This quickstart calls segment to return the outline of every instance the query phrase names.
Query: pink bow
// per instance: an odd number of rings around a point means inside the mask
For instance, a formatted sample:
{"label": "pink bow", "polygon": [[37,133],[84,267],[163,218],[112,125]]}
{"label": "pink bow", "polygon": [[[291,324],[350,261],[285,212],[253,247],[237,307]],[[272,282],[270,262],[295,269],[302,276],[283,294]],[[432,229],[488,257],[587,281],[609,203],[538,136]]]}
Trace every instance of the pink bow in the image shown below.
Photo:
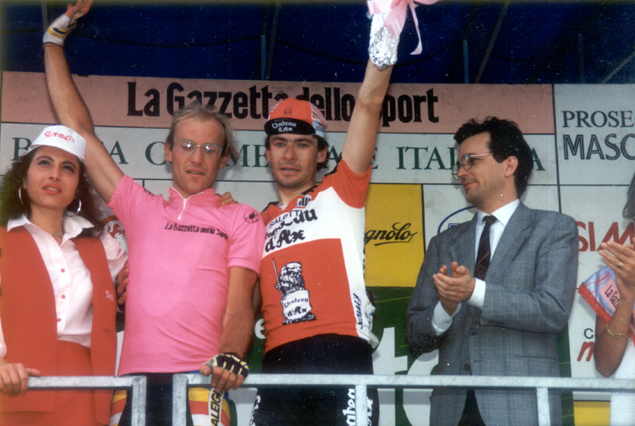
{"label": "pink bow", "polygon": [[392,37],[397,37],[401,34],[406,18],[407,8],[409,7],[412,12],[418,38],[418,46],[411,54],[413,55],[422,53],[422,44],[419,27],[414,8],[416,3],[431,5],[439,0],[368,0],[367,4],[371,15],[380,14],[388,10],[390,11],[384,20],[384,24],[388,31]]}

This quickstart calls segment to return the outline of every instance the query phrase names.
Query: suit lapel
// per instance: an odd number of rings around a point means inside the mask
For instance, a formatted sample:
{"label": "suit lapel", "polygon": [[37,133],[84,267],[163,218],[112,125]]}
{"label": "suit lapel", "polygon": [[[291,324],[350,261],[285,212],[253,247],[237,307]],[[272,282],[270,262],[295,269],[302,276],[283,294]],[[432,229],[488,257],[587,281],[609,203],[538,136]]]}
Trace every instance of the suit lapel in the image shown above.
{"label": "suit lapel", "polygon": [[489,267],[485,281],[492,280],[493,282],[500,281],[500,277],[507,269],[518,252],[524,241],[531,235],[532,211],[521,203],[520,203],[516,210],[510,219],[499,241]]}
{"label": "suit lapel", "polygon": [[[470,271],[473,274],[475,263],[475,238],[477,215],[475,213],[473,219],[470,221],[469,226],[465,227],[463,231],[459,232],[455,235],[450,247],[450,258],[455,261],[460,265],[466,266]],[[451,265],[447,265],[449,269]]]}

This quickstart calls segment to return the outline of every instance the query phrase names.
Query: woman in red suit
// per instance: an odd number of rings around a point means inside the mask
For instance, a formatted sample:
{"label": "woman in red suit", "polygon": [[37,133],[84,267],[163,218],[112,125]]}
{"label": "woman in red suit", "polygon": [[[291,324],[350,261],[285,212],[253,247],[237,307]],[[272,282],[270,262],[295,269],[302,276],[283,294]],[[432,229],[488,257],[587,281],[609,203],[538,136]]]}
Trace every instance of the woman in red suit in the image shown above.
{"label": "woman in red suit", "polygon": [[52,126],[46,128],[31,145],[27,154],[18,159],[4,177],[0,196],[0,425],[101,425],[109,423],[111,391],[70,390],[58,391],[27,390],[29,376],[115,375],[116,339],[115,320],[117,296],[112,279],[125,263],[125,253],[100,224],[88,181],[84,173],[85,142],[79,134],[64,126]]}

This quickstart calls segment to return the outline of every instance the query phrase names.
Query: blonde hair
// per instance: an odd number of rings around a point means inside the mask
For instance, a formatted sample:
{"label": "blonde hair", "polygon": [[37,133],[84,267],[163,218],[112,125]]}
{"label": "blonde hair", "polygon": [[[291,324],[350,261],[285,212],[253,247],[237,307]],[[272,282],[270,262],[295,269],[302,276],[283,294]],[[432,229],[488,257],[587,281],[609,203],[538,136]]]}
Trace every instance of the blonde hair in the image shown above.
{"label": "blonde hair", "polygon": [[204,106],[196,100],[183,108],[175,112],[172,117],[172,121],[169,133],[166,139],[169,148],[173,150],[174,144],[174,136],[177,124],[182,121],[189,119],[211,120],[215,120],[222,126],[224,134],[223,147],[223,156],[229,156],[235,164],[239,157],[233,129],[229,121],[228,117],[217,112],[215,108],[210,106]]}

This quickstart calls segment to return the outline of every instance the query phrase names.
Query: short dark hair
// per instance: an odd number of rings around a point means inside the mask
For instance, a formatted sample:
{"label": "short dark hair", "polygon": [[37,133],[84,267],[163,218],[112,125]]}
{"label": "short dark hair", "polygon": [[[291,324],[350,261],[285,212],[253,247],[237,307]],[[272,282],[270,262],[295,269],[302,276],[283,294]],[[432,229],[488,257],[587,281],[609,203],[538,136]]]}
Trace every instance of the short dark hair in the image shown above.
{"label": "short dark hair", "polygon": [[210,120],[216,120],[223,128],[224,133],[223,148],[223,156],[229,155],[235,163],[239,157],[233,129],[229,121],[228,117],[223,114],[217,112],[215,108],[210,106],[203,106],[199,101],[195,101],[177,111],[173,115],[170,130],[166,142],[171,151],[174,145],[174,136],[177,124],[182,121],[189,119]]}
{"label": "short dark hair", "polygon": [[[21,191],[21,201],[18,192],[23,185],[36,152],[40,148],[36,148],[14,162],[3,178],[0,190],[0,226],[7,226],[9,220],[18,218],[23,214],[28,217],[31,211],[29,195],[25,189]],[[98,208],[92,194],[92,188],[85,173],[85,164],[79,160],[79,180],[76,199],[66,208],[70,212],[75,212],[79,204],[77,200],[81,200],[81,209],[78,215],[89,221],[94,227],[84,229],[80,235],[98,237],[104,229],[103,225],[98,218]]]}
{"label": "short dark hair", "polygon": [[[323,138],[321,136],[315,135],[311,135],[316,137],[318,142],[318,146],[317,147],[319,152],[323,150],[327,150],[329,146],[328,142]],[[328,159],[328,154],[327,157],[324,162],[318,163],[317,166],[317,171],[319,171],[327,167]],[[269,135],[268,135],[265,140],[265,147],[268,151],[270,148],[270,140],[271,136]]]}
{"label": "short dark hair", "polygon": [[458,146],[467,139],[476,135],[487,132],[490,136],[490,140],[488,145],[494,159],[499,163],[511,156],[517,157],[518,163],[518,167],[514,173],[516,193],[519,198],[523,195],[525,191],[534,166],[533,155],[531,149],[524,138],[522,133],[515,122],[495,117],[488,117],[481,123],[477,122],[474,118],[461,126],[454,136],[455,140]]}

